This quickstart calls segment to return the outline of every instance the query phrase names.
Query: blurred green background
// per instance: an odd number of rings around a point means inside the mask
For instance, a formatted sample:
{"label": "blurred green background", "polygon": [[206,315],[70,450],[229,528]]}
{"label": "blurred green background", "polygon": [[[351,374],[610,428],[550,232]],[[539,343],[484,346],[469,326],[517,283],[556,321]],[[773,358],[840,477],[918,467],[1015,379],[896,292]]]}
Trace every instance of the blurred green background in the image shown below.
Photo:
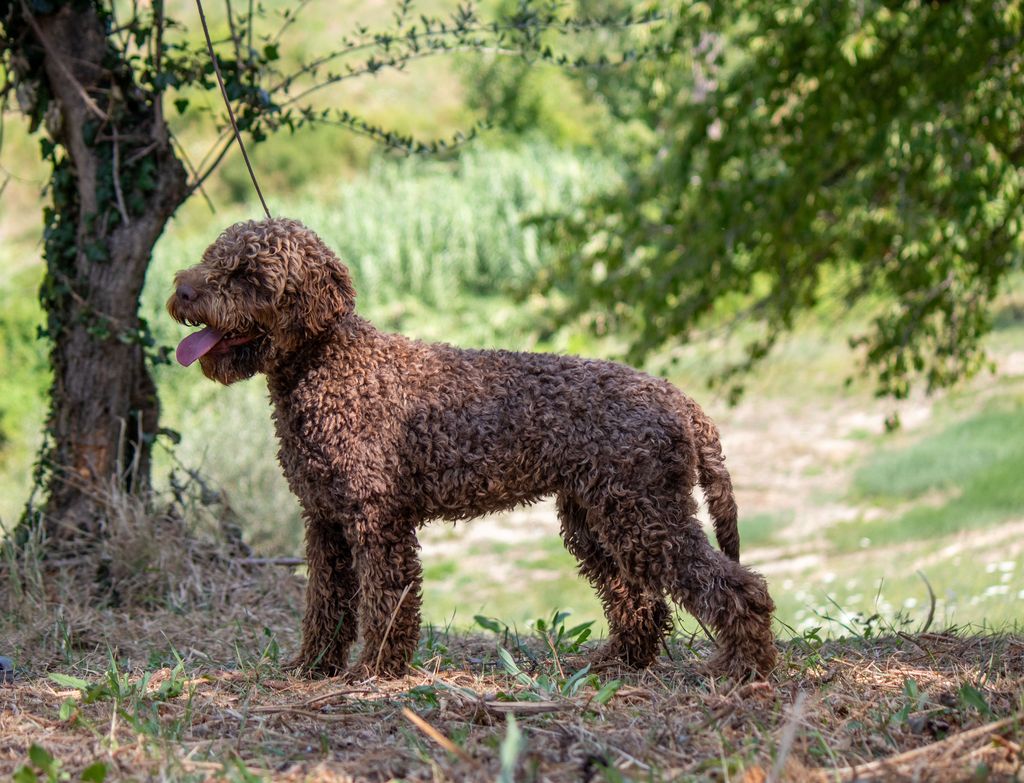
{"label": "blurred green background", "polygon": [[[741,296],[710,313],[706,330],[694,341],[671,340],[632,360],[667,376],[709,408],[719,423],[741,508],[744,560],[769,576],[781,625],[799,632],[864,633],[923,623],[935,601],[933,627],[968,623],[998,626],[1019,622],[1024,580],[1024,295],[1019,260],[995,298],[992,330],[984,342],[995,366],[949,392],[880,400],[848,342],[876,316],[870,301],[853,305],[827,296],[794,317],[794,328],[745,381],[745,395],[733,408],[726,388],[711,383],[727,361],[742,360],[742,342],[757,331],[732,317],[746,302]],[[490,56],[455,55],[335,89],[324,100],[354,108],[375,122],[427,137],[448,135],[485,118],[494,126],[474,142],[440,159],[401,159],[338,129],[275,135],[252,152],[273,213],[300,219],[319,233],[353,269],[360,311],[380,327],[429,340],[622,358],[633,344],[614,318],[614,301],[574,310],[563,287],[537,285],[576,251],[565,243],[587,238],[549,230],[549,216],[576,217],[656,162],[673,133],[651,118],[652,101],[684,103],[679,85],[640,69],[630,76],[579,72]],[[478,613],[521,625],[564,608],[580,621],[600,618],[600,608],[560,543],[553,507],[545,504],[456,526],[438,523],[423,533],[428,621],[467,626]],[[264,381],[260,378],[224,389],[203,379],[197,368],[157,367],[165,426],[181,434],[180,444],[164,439],[157,452],[156,478],[165,486],[171,470],[196,469],[223,492],[244,523],[246,537],[262,555],[300,554],[303,533],[297,507],[279,473]],[[45,409],[46,345],[35,337],[43,318],[35,296],[42,274],[39,238],[44,170],[22,122],[6,118],[0,176],[7,181],[0,208],[0,519],[10,528],[28,497]],[[207,188],[209,200],[194,198],[179,212],[157,246],[142,307],[161,344],[173,345],[185,332],[162,311],[174,271],[195,262],[224,225],[260,214],[243,167],[234,153]],[[298,63],[331,46],[353,23],[387,24],[392,5],[368,0],[348,0],[313,4],[288,32],[282,55]],[[195,159],[215,132],[209,110],[196,100],[175,128]],[[454,2],[421,2],[424,13],[451,11]],[[896,413],[904,426],[890,434],[883,423]],[[572,46],[601,46],[600,35]]]}

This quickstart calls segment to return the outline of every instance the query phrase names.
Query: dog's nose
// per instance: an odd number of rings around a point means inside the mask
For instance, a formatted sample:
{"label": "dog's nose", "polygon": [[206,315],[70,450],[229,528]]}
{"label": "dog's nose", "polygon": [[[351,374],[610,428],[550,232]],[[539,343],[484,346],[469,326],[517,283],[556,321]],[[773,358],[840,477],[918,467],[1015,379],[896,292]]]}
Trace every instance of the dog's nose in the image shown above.
{"label": "dog's nose", "polygon": [[176,293],[177,297],[182,301],[186,303],[193,303],[198,297],[198,292],[190,285],[186,283],[183,283],[177,286]]}

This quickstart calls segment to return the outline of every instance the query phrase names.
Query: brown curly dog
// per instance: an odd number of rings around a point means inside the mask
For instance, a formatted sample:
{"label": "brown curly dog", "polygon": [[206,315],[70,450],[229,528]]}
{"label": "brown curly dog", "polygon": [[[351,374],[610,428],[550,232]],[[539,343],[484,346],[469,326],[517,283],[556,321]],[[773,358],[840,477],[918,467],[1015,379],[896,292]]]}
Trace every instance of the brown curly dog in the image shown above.
{"label": "brown curly dog", "polygon": [[[226,385],[265,372],[273,404],[281,466],[304,510],[309,578],[300,663],[309,670],[341,673],[359,630],[365,640],[358,671],[389,676],[403,674],[418,645],[422,578],[416,530],[429,519],[465,519],[556,495],[564,542],[602,599],[611,634],[596,658],[642,668],[654,660],[671,623],[666,594],[716,631],[715,671],[737,676],[766,675],[777,661],[770,621],[774,606],[762,577],[740,565],[735,503],[716,428],[696,404],[670,384],[619,364],[558,355],[460,349],[380,332],[355,313],[355,295],[347,268],[313,232],[294,220],[274,219],[231,226],[207,249],[200,264],[179,273],[167,309],[179,323],[206,327],[182,340],[176,355],[184,366],[198,359],[205,375]],[[694,480],[704,488],[723,554],[712,547],[695,517]]]}

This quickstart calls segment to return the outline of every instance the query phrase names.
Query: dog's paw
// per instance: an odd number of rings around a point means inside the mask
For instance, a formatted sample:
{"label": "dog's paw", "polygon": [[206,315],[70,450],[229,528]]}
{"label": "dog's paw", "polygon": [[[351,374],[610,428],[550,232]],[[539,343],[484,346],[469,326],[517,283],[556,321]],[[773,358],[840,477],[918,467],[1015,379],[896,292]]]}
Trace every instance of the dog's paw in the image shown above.
{"label": "dog's paw", "polygon": [[769,679],[777,665],[778,658],[774,645],[755,651],[748,655],[737,654],[737,651],[723,648],[719,648],[707,662],[706,667],[708,673],[713,676],[727,678],[737,682],[760,681]]}
{"label": "dog's paw", "polygon": [[623,670],[632,671],[638,671],[649,667],[657,658],[657,652],[632,650],[613,640],[604,643],[587,657],[592,671],[596,672],[619,671]]}
{"label": "dog's paw", "polygon": [[356,681],[365,681],[371,679],[393,680],[403,677],[409,672],[409,664],[404,660],[367,658],[360,658],[345,674],[354,677]]}
{"label": "dog's paw", "polygon": [[344,674],[346,670],[344,664],[340,665],[334,662],[324,660],[321,656],[311,657],[303,653],[299,654],[281,664],[282,671],[294,677],[310,679],[320,677],[335,677]]}

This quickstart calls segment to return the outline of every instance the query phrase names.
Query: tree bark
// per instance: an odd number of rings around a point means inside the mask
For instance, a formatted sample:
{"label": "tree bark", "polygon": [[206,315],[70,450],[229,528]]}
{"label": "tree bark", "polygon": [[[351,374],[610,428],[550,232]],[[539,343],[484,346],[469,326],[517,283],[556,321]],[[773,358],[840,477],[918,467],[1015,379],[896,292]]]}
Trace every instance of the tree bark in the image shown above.
{"label": "tree bark", "polygon": [[92,6],[74,2],[49,15],[31,16],[26,4],[20,5],[44,68],[39,80],[50,96],[45,123],[52,142],[51,209],[47,211],[46,254],[47,273],[40,296],[47,311],[53,373],[48,447],[43,456],[47,495],[42,517],[50,539],[78,538],[81,533],[103,534],[105,501],[115,486],[139,489],[148,486],[151,444],[158,430],[159,404],[145,354],[147,331],[137,312],[153,247],[172,214],[188,195],[185,170],[173,152],[161,107],[161,96],[135,84],[133,71],[107,39],[105,22]]}

